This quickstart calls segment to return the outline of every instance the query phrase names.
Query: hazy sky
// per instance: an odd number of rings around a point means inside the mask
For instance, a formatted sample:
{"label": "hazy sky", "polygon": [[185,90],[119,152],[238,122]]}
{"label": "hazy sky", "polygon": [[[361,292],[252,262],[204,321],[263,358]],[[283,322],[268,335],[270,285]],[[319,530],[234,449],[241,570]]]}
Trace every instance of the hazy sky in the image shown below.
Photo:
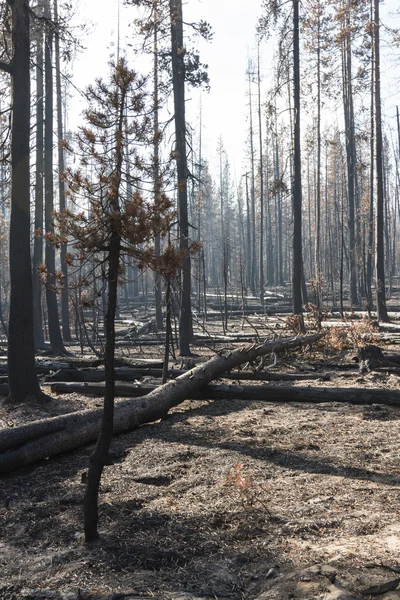
{"label": "hazy sky", "polygon": [[[248,55],[254,50],[255,28],[260,9],[260,0],[189,0],[183,5],[184,21],[208,20],[211,24],[214,34],[212,42],[201,43],[201,55],[203,62],[208,64],[211,86],[211,92],[187,91],[187,108],[190,120],[196,121],[199,110],[201,96],[203,119],[203,133],[204,151],[211,159],[215,153],[218,137],[221,136],[239,177],[241,173],[241,155],[245,137],[246,121],[245,122],[246,100],[245,75]],[[73,81],[78,87],[83,89],[97,76],[104,74],[110,54],[116,50],[117,30],[117,0],[81,0],[79,10],[80,14],[88,16],[93,23],[91,34],[83,40],[87,49],[77,60],[74,70]],[[128,39],[134,33],[128,26],[133,10],[123,7],[121,0],[120,11],[120,21],[121,47],[126,35]]]}
{"label": "hazy sky", "polygon": [[[247,95],[246,72],[248,57],[256,57],[255,29],[260,12],[261,0],[187,0],[183,6],[184,18],[186,22],[204,19],[212,25],[214,36],[212,42],[200,44],[202,61],[209,65],[211,92],[187,91],[187,108],[190,121],[197,127],[200,102],[200,95],[202,105],[204,154],[212,161],[215,155],[218,138],[222,136],[232,167],[232,173],[238,180],[245,169],[242,158],[248,128],[247,119]],[[76,62],[73,71],[73,82],[82,90],[98,76],[106,72],[110,54],[116,51],[118,15],[118,0],[79,0],[79,19],[89,19],[92,23],[91,32],[83,41],[86,49]],[[384,62],[383,83],[387,100],[385,108],[389,116],[393,117],[395,104],[400,104],[400,91],[399,78],[395,82],[392,76],[396,74],[393,61],[400,60],[400,50],[393,51],[383,46]],[[132,21],[133,9],[125,7],[120,0],[120,31],[121,47],[133,37],[133,31],[128,25]],[[271,75],[272,65],[271,49],[262,47],[262,76],[266,86]],[[396,24],[393,18],[387,19],[388,13],[399,9],[398,0],[387,0],[382,5],[382,18],[392,26]],[[76,110],[71,125],[78,122]],[[392,84],[388,86],[389,74]]]}

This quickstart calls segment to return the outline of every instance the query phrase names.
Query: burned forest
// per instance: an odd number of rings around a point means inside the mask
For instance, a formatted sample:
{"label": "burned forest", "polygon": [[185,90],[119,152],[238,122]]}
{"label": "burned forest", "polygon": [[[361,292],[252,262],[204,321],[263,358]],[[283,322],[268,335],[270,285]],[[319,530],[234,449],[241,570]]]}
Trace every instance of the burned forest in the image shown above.
{"label": "burned forest", "polygon": [[0,600],[291,600],[400,600],[400,252],[400,11],[395,0],[250,0],[246,2],[218,0],[85,0],[5,0],[0,7]]}

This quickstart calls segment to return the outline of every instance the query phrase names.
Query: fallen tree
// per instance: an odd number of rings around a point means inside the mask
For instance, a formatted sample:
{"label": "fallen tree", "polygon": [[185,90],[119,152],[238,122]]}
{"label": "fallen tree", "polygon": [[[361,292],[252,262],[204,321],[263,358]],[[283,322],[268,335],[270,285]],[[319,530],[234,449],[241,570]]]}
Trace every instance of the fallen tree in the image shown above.
{"label": "fallen tree", "polygon": [[[329,380],[331,376],[326,374],[306,373],[272,373],[264,371],[237,371],[226,374],[223,374],[223,378],[234,380],[273,381],[323,380]],[[69,382],[73,383],[80,382],[86,382],[88,383],[105,381],[105,373],[104,369],[60,369],[55,373],[46,378],[46,382]],[[115,369],[115,375],[116,381],[135,381],[147,376],[157,378],[161,378],[163,373],[162,369],[144,368],[137,369],[125,367]],[[188,369],[172,369],[168,371],[168,378],[175,378],[184,374]],[[57,393],[63,393],[63,388],[55,386],[51,389]],[[66,387],[66,392],[75,391]],[[0,384],[3,383],[0,375]]]}
{"label": "fallen tree", "polygon": [[[249,401],[288,402],[306,402],[323,403],[336,402],[367,405],[380,404],[400,407],[400,392],[392,390],[373,388],[337,388],[315,387],[273,387],[253,385],[244,386],[238,385],[210,384],[200,390],[195,390],[187,395],[187,399],[201,400],[208,399],[239,399]],[[94,382],[89,384],[76,382],[72,383],[57,382],[51,386],[52,392],[61,393],[78,393],[99,396],[104,396],[104,384]],[[156,386],[124,384],[116,384],[116,396],[125,397],[143,397],[158,389]]]}
{"label": "fallen tree", "polygon": [[[136,429],[140,425],[158,420],[166,416],[170,409],[183,401],[221,375],[245,363],[254,361],[257,357],[310,344],[321,338],[323,333],[308,336],[282,339],[268,342],[242,350],[237,350],[224,355],[217,355],[197,367],[157,388],[139,400],[129,399],[121,402],[116,406],[114,422],[114,434],[119,434]],[[76,412],[35,422],[18,427],[0,430],[0,472],[8,472],[54,455],[71,450],[96,440],[100,429],[102,409],[95,409]]]}

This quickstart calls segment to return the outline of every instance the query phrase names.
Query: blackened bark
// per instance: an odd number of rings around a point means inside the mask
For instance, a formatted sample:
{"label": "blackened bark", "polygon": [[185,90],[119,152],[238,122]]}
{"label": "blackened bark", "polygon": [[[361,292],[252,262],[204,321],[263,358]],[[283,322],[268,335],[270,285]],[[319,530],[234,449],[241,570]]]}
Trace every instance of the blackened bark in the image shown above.
{"label": "blackened bark", "polygon": [[251,240],[251,224],[250,205],[249,192],[248,179],[249,173],[246,173],[245,176],[246,203],[246,213],[247,217],[246,222],[246,251],[245,255],[246,259],[246,280],[247,286],[251,288]]}
{"label": "blackened bark", "polygon": [[170,279],[167,280],[166,297],[166,327],[165,340],[164,357],[164,361],[162,373],[162,384],[166,383],[168,375],[169,352],[170,346],[170,342],[172,338],[171,317],[171,281]]}
{"label": "blackened bark", "polygon": [[[44,141],[45,149],[45,163],[44,167],[45,187],[45,227],[46,235],[54,233],[54,228],[52,223],[54,207],[53,160],[53,78],[52,57],[53,35],[51,26],[47,26],[45,38],[45,137]],[[56,292],[55,263],[55,249],[53,244],[46,242],[45,247],[45,263],[47,272],[46,289],[46,297],[48,313],[48,319],[49,335],[52,351],[56,354],[66,354],[62,339],[59,321],[58,305]],[[50,20],[51,14],[49,0],[46,0],[45,7],[45,16]]]}
{"label": "blackened bark", "polygon": [[105,394],[101,428],[94,453],[91,460],[87,478],[87,483],[84,500],[84,524],[85,540],[90,543],[99,537],[97,526],[98,522],[98,494],[102,473],[107,461],[113,433],[114,421],[115,375],[114,367],[115,359],[115,318],[117,303],[118,273],[120,254],[120,237],[115,231],[110,242],[108,261],[109,268],[108,277],[108,288],[107,311],[105,319],[106,336],[105,355]]}
{"label": "blackened bark", "polygon": [[316,193],[316,228],[315,251],[315,266],[316,303],[319,308],[322,302],[322,296],[321,275],[322,271],[321,250],[321,14],[320,7],[317,6],[317,94],[317,170]]}
{"label": "blackened bark", "polygon": [[[160,165],[159,158],[160,133],[159,126],[159,107],[158,54],[158,0],[154,1],[154,46],[153,46],[154,60],[153,66],[154,72],[154,121],[153,125],[154,133],[154,154],[153,158],[154,176],[154,196],[156,201],[161,193]],[[161,287],[162,281],[160,275],[156,272],[154,272],[155,305],[156,311],[156,325],[158,330],[162,329],[163,325],[162,304],[162,291]],[[161,238],[160,233],[156,233],[155,238],[155,256],[159,257],[161,253]]]}
{"label": "blackened bark", "polygon": [[41,393],[35,370],[33,320],[33,300],[30,243],[30,181],[29,166],[30,150],[29,146],[30,128],[30,46],[29,23],[29,0],[8,0],[12,10],[12,38],[13,42],[12,85],[12,101],[13,109],[11,145],[12,149],[11,166],[11,206],[10,229],[10,304],[8,350],[8,361],[10,396],[14,401],[22,401],[30,396],[39,396]]}
{"label": "blackened bark", "polygon": [[[371,72],[371,91],[370,114],[370,179],[369,202],[367,249],[366,266],[366,286],[367,308],[369,312],[373,309],[372,287],[372,280],[373,266],[372,262],[373,254],[374,226],[374,165],[375,125],[374,121],[375,117],[374,102],[374,70],[372,67]],[[374,33],[371,29],[371,64],[374,65]],[[373,19],[373,7],[371,1],[371,23]]]}
{"label": "blackened bark", "polygon": [[260,298],[261,304],[264,305],[264,283],[265,279],[264,272],[264,172],[263,149],[262,124],[261,99],[261,86],[260,63],[260,40],[258,40],[257,71],[258,93],[258,114],[259,136],[260,168],[260,239],[259,244],[259,276]]}
{"label": "blackened bark", "polygon": [[171,40],[172,67],[173,79],[176,142],[175,143],[175,155],[177,168],[178,188],[179,232],[179,246],[184,255],[182,267],[181,288],[181,300],[179,324],[179,347],[181,356],[190,355],[190,346],[193,336],[191,306],[191,263],[189,251],[189,235],[188,212],[187,183],[188,174],[186,148],[185,99],[185,68],[184,57],[185,51],[183,39],[182,0],[170,0]]}
{"label": "blackened bark", "polygon": [[[62,212],[66,207],[66,203],[65,184],[62,175],[65,169],[64,162],[63,139],[64,135],[63,130],[62,105],[61,77],[60,60],[60,43],[58,30],[55,34],[55,58],[56,80],[57,116],[58,155],[58,172],[59,194],[59,207]],[[63,276],[63,285],[61,293],[61,316],[63,340],[67,343],[71,341],[69,310],[69,293],[68,266],[66,260],[67,248],[67,244],[61,244],[60,253],[61,269]],[[54,0],[54,21],[58,24],[58,1]]]}
{"label": "blackened bark", "polygon": [[[350,296],[351,306],[358,305],[357,282],[356,252],[355,213],[356,191],[356,160],[355,137],[354,112],[352,74],[351,41],[349,32],[344,36],[342,44],[342,62],[343,96],[345,124],[346,142],[347,178],[348,194],[348,200],[349,256],[350,282]],[[350,30],[350,16],[348,16],[343,24],[345,28]]]}
{"label": "blackened bark", "polygon": [[34,319],[34,335],[36,348],[40,348],[44,346],[44,339],[42,313],[42,283],[40,279],[38,268],[43,262],[43,238],[41,234],[43,230],[43,197],[44,151],[44,105],[43,96],[44,92],[43,77],[44,62],[43,61],[43,33],[40,26],[37,31],[36,52],[36,158],[35,181],[35,203],[34,228],[37,233],[34,238],[33,261],[33,297]]}
{"label": "blackened bark", "polygon": [[375,77],[375,126],[376,146],[375,144],[377,193],[376,202],[376,295],[377,313],[378,321],[385,322],[389,322],[386,304],[385,276],[384,253],[384,199],[383,176],[383,164],[381,100],[380,81],[380,43],[379,0],[374,0],[374,43],[375,63],[374,67]]}
{"label": "blackened bark", "polygon": [[293,197],[293,265],[292,282],[293,304],[293,314],[300,316],[300,325],[302,329],[304,328],[302,317],[303,313],[302,304],[302,279],[303,275],[302,246],[302,192],[301,169],[301,148],[300,125],[300,58],[299,35],[299,0],[293,0],[293,61],[294,83],[294,157],[293,166],[294,170],[293,177],[292,193]]}
{"label": "blackened bark", "polygon": [[248,72],[249,94],[249,119],[250,129],[249,133],[250,139],[250,150],[251,172],[251,279],[250,286],[254,296],[256,292],[256,276],[257,268],[256,260],[257,262],[256,253],[256,221],[255,198],[255,166],[253,134],[252,98],[251,89],[251,67],[249,62]]}

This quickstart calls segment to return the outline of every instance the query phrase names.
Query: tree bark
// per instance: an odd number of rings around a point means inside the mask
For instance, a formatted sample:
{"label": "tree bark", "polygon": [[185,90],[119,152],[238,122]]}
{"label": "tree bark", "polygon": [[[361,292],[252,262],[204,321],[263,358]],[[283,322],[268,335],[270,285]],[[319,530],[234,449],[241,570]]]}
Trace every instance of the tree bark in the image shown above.
{"label": "tree bark", "polygon": [[[153,50],[154,90],[153,108],[154,112],[153,131],[154,138],[153,145],[154,150],[153,161],[154,197],[156,201],[159,197],[162,190],[162,185],[160,173],[160,144],[161,134],[159,126],[159,76],[158,53],[158,0],[154,0],[154,27]],[[156,319],[156,325],[158,330],[163,329],[162,294],[162,280],[159,273],[154,272],[154,285],[155,297]],[[160,233],[156,233],[155,238],[155,256],[159,257],[161,253],[161,237]]]}
{"label": "tree bark", "polygon": [[[252,400],[274,402],[289,402],[293,401],[310,402],[335,402],[339,401],[360,404],[384,403],[400,407],[400,392],[389,390],[366,388],[368,389],[350,388],[285,387],[273,387],[254,385],[247,386],[215,384],[210,384],[200,390],[196,390],[188,394],[185,399],[193,399],[197,400],[208,399],[231,399],[238,398],[244,400]],[[116,384],[116,395],[122,397],[143,397],[158,389],[152,386],[141,386],[137,387],[127,384]],[[82,393],[82,389],[100,396],[104,394],[104,385],[95,383],[89,384],[78,383],[74,384],[66,384],[58,383],[51,387],[59,389],[64,384],[66,393]]]}
{"label": "tree bark", "polygon": [[300,121],[300,56],[299,33],[299,0],[293,0],[293,63],[294,85],[294,148],[292,196],[293,196],[293,263],[292,282],[293,304],[293,313],[299,317],[299,322],[300,330],[304,331],[302,300],[302,285],[303,271],[302,248],[302,191],[301,168],[301,144]]}
{"label": "tree bark", "polygon": [[[269,341],[259,346],[254,346],[246,350],[237,350],[225,355],[217,355],[205,363],[191,370],[178,378],[159,387],[140,400],[130,399],[120,402],[116,407],[114,418],[114,434],[121,434],[135,429],[142,424],[158,420],[166,416],[171,409],[224,373],[233,369],[260,356],[308,345],[321,338],[322,333],[309,336],[290,338],[274,341]],[[7,472],[57,454],[71,450],[96,440],[100,430],[103,409],[77,412],[0,431],[0,472]]]}
{"label": "tree bark", "polygon": [[[120,255],[120,237],[117,232],[113,232],[109,252],[108,263],[109,267],[108,280],[107,312],[105,319],[106,334],[105,357],[105,385],[102,391],[104,395],[104,404],[101,427],[95,450],[89,466],[84,502],[84,523],[85,539],[88,543],[98,538],[98,495],[102,472],[107,461],[113,433],[114,414],[115,380],[114,364],[115,360],[115,318],[117,303],[118,276]],[[118,168],[122,168],[122,151],[121,153],[121,163]]]}
{"label": "tree bark", "polygon": [[[58,393],[76,391],[69,387],[69,381],[73,387],[77,383],[85,382],[89,383],[94,382],[101,382],[105,381],[105,371],[97,369],[65,369],[65,367],[47,378],[47,383],[62,383],[63,386],[52,386],[52,391]],[[330,380],[330,375],[314,373],[273,373],[262,371],[258,372],[246,371],[235,371],[221,376],[225,379],[237,380],[270,381],[287,381],[310,380]],[[115,376],[117,381],[122,381],[131,382],[139,380],[143,377],[162,378],[164,371],[163,369],[151,369],[115,368]],[[166,378],[174,378],[184,374],[187,370],[177,369],[166,370]],[[79,389],[83,395],[87,391],[91,394],[92,392],[82,385]],[[101,392],[101,388],[97,388]]]}
{"label": "tree bark", "polygon": [[[46,235],[54,233],[54,228],[52,223],[54,207],[53,157],[53,74],[52,57],[53,35],[51,26],[47,26],[45,37],[45,135],[44,139],[45,151],[45,163],[44,167],[45,185],[45,227]],[[45,245],[45,261],[47,273],[46,288],[46,297],[48,313],[48,321],[49,335],[51,347],[54,354],[66,354],[60,330],[58,305],[56,291],[56,280],[55,273],[56,269],[55,260],[55,248],[48,240]],[[46,0],[45,5],[45,17],[49,19],[51,18],[50,0]]]}
{"label": "tree bark", "polygon": [[377,194],[376,199],[376,234],[375,238],[376,248],[376,300],[378,321],[383,322],[390,322],[387,310],[386,303],[385,275],[384,252],[384,198],[383,175],[383,156],[381,101],[380,72],[380,43],[379,0],[374,0],[374,50],[375,62],[374,69],[375,77],[374,81],[375,87],[375,145]]}
{"label": "tree bark", "polygon": [[261,96],[261,85],[260,62],[260,38],[258,38],[257,47],[257,73],[258,95],[258,114],[259,136],[260,169],[260,218],[259,263],[259,277],[260,299],[261,304],[264,305],[264,283],[265,279],[264,272],[264,171],[263,148],[262,123]]}
{"label": "tree bark", "polygon": [[184,255],[182,267],[181,290],[181,300],[179,324],[179,349],[182,356],[190,355],[190,345],[193,335],[191,305],[191,263],[189,251],[189,230],[188,215],[187,182],[188,174],[186,148],[185,99],[185,68],[184,57],[185,51],[183,39],[182,0],[170,0],[171,40],[173,82],[175,120],[175,132],[176,138],[175,155],[177,168],[178,188],[179,232],[179,246]]}
{"label": "tree bark", "polygon": [[12,101],[13,111],[11,141],[11,206],[10,229],[10,300],[8,354],[8,360],[10,395],[13,400],[20,402],[31,396],[41,396],[41,391],[36,377],[33,320],[33,301],[30,244],[30,179],[29,166],[30,150],[29,146],[30,128],[30,55],[29,4],[28,0],[8,0],[12,10],[12,30],[13,50],[12,73]]}
{"label": "tree bark", "polygon": [[43,73],[44,69],[43,52],[43,33],[42,28],[40,25],[35,35],[37,36],[36,43],[36,156],[35,179],[35,199],[34,230],[40,235],[35,235],[34,239],[33,258],[33,288],[34,328],[35,348],[45,348],[44,340],[42,310],[42,284],[39,273],[39,265],[43,264],[43,238],[41,234],[43,231],[43,197],[44,151],[44,96]]}
{"label": "tree bark", "polygon": [[358,305],[357,282],[357,267],[355,223],[356,213],[355,209],[356,203],[356,166],[355,133],[352,70],[352,59],[351,36],[350,30],[351,26],[350,8],[349,8],[343,25],[343,29],[350,32],[343,36],[342,49],[342,64],[343,96],[346,138],[346,153],[347,175],[348,199],[349,257],[350,281],[350,300],[352,306]]}
{"label": "tree bark", "polygon": [[250,287],[254,296],[256,293],[256,274],[257,270],[256,241],[256,219],[255,196],[255,164],[253,132],[252,92],[251,87],[251,64],[249,60],[248,68],[249,100],[249,134],[250,146],[251,190],[251,264],[251,282]]}
{"label": "tree bark", "polygon": [[[66,207],[66,202],[65,185],[63,175],[65,169],[64,162],[63,140],[64,136],[63,129],[62,106],[61,76],[60,57],[60,42],[58,30],[55,34],[55,58],[56,80],[57,116],[58,155],[58,172],[59,194],[59,208],[61,213]],[[64,342],[70,342],[72,339],[70,331],[69,304],[69,289],[68,266],[66,262],[67,244],[61,244],[60,253],[61,270],[63,275],[61,298],[61,311],[62,333]],[[54,18],[56,25],[58,22],[58,0],[54,0]]]}

